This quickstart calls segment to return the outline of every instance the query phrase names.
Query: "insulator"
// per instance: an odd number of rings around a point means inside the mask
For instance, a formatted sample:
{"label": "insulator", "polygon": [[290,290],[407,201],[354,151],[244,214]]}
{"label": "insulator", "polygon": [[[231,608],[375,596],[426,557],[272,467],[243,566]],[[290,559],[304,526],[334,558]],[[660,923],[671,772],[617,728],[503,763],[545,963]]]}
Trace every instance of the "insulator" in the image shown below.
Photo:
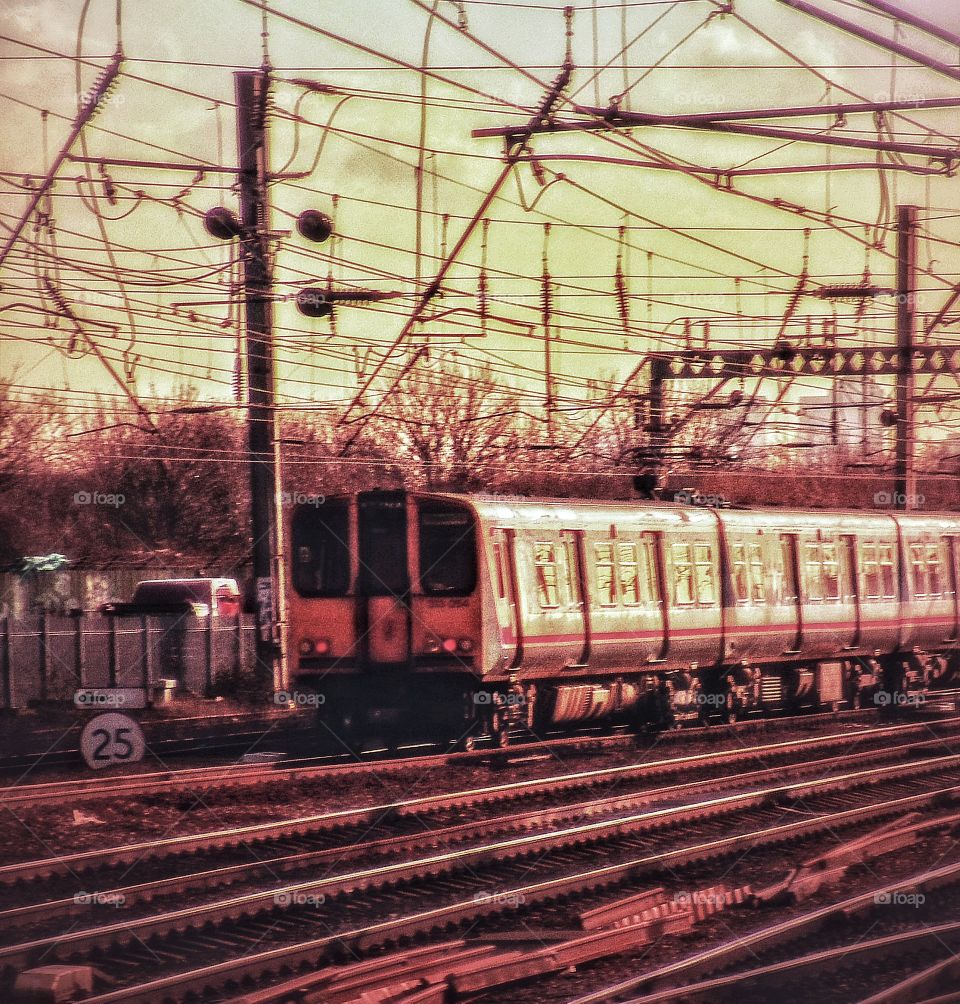
{"label": "insulator", "polygon": [[478,279],[478,305],[479,315],[482,320],[486,320],[488,313],[488,285],[487,276],[485,270],[481,270]]}
{"label": "insulator", "polygon": [[243,371],[242,362],[238,353],[235,359],[232,380],[234,398],[237,403],[242,403],[244,390],[243,381]]}
{"label": "insulator", "polygon": [[618,311],[622,325],[627,328],[630,322],[629,313],[629,301],[625,278],[620,263],[618,263],[614,278],[615,292],[617,300]]}
{"label": "insulator", "polygon": [[545,271],[542,278],[541,293],[541,303],[544,328],[548,329],[552,316],[552,302],[551,279],[550,273]]}
{"label": "insulator", "polygon": [[111,177],[106,171],[102,163],[100,168],[105,197],[111,206],[116,206],[118,202],[116,194],[116,189]]}

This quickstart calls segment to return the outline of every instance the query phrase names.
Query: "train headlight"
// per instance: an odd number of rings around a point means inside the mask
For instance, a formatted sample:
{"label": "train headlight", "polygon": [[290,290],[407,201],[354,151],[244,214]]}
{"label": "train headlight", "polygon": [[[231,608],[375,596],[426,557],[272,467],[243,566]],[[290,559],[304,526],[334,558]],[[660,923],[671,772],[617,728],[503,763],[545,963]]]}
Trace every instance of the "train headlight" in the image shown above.
{"label": "train headlight", "polygon": [[427,639],[426,645],[427,651],[434,654],[440,652],[440,643],[438,639],[432,636]]}
{"label": "train headlight", "polygon": [[298,648],[301,656],[309,656],[313,654],[315,650],[314,642],[311,639],[305,638],[300,640]]}
{"label": "train headlight", "polygon": [[460,638],[457,643],[458,648],[461,652],[468,653],[472,652],[474,647],[474,643],[472,639],[468,638]]}
{"label": "train headlight", "polygon": [[314,648],[316,654],[320,655],[327,654],[330,650],[330,641],[324,637],[315,641]]}
{"label": "train headlight", "polygon": [[457,641],[453,638],[445,638],[442,643],[442,648],[444,652],[452,654],[457,650]]}

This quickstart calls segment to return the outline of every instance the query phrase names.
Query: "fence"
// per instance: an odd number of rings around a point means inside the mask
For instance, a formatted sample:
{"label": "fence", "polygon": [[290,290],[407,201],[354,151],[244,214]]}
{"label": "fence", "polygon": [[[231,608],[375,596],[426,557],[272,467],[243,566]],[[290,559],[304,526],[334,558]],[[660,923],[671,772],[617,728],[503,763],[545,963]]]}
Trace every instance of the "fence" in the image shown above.
{"label": "fence", "polygon": [[0,709],[23,708],[34,702],[72,701],[78,688],[133,687],[155,691],[164,679],[175,679],[183,690],[198,696],[209,695],[220,676],[232,675],[252,677],[254,664],[255,625],[253,616],[222,618],[188,615],[123,617],[95,614],[75,616],[38,614],[0,618]]}

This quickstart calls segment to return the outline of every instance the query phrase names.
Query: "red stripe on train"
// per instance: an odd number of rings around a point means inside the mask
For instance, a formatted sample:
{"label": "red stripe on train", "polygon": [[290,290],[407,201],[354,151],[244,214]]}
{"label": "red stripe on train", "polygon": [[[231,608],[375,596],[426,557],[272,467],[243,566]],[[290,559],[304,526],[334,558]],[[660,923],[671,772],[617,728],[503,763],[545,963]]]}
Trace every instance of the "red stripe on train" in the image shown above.
{"label": "red stripe on train", "polygon": [[[955,623],[952,617],[928,617],[907,618],[895,621],[885,620],[866,621],[861,623],[861,630],[884,628],[891,630],[921,626],[951,626]],[[591,632],[590,641],[603,641],[660,640],[664,636],[661,629],[613,632]],[[788,623],[781,625],[739,625],[728,628],[728,634],[793,633],[797,626]],[[582,633],[563,634],[525,634],[524,642],[546,644],[578,643],[585,639]],[[720,640],[720,626],[713,628],[670,628],[670,637],[689,639],[695,638]],[[857,629],[856,621],[829,621],[803,624],[803,632],[827,632],[842,629],[853,631]],[[501,642],[506,645],[516,645],[517,638],[509,628],[501,628]]]}

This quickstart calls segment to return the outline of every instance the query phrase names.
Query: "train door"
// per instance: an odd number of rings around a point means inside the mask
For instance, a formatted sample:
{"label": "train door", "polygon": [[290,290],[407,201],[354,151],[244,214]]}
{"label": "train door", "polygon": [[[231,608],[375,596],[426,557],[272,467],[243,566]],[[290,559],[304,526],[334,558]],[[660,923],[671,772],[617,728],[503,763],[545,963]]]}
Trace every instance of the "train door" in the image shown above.
{"label": "train door", "polygon": [[855,649],[861,646],[862,624],[862,608],[860,592],[860,581],[856,535],[844,533],[841,537],[841,596],[845,614],[848,610],[853,615],[844,640],[844,648]]}
{"label": "train door", "polygon": [[496,597],[497,619],[505,664],[509,668],[519,668],[523,653],[523,634],[519,603],[519,590],[516,560],[516,531],[509,528],[492,528],[490,532],[494,570],[493,580]]}
{"label": "train door", "polygon": [[780,535],[780,542],[782,575],[781,594],[778,598],[791,637],[783,654],[798,654],[802,645],[803,628],[798,535],[794,533],[785,533]]}
{"label": "train door", "polygon": [[358,499],[358,536],[359,552],[358,593],[360,598],[358,627],[361,639],[361,648],[369,665],[398,665],[408,663],[410,650],[410,581],[409,577],[407,500],[404,492],[370,492],[361,494]]}
{"label": "train door", "polygon": [[943,641],[952,643],[957,641],[960,636],[960,592],[958,588],[960,577],[960,549],[958,549],[957,537],[947,535],[943,537],[947,559],[947,571],[946,580],[952,603],[952,611],[953,621],[952,625]]}
{"label": "train door", "polygon": [[589,595],[585,557],[584,530],[561,530],[561,538],[563,542],[569,603],[571,609],[577,620],[579,637],[577,640],[580,650],[571,662],[577,666],[588,666],[591,646],[591,632],[589,604],[586,599]]}
{"label": "train door", "polygon": [[644,604],[644,617],[650,619],[645,626],[652,632],[650,653],[648,657],[649,662],[665,661],[669,645],[669,610],[666,574],[663,557],[663,541],[661,532],[651,531],[644,531],[641,536],[641,574],[643,578]]}

